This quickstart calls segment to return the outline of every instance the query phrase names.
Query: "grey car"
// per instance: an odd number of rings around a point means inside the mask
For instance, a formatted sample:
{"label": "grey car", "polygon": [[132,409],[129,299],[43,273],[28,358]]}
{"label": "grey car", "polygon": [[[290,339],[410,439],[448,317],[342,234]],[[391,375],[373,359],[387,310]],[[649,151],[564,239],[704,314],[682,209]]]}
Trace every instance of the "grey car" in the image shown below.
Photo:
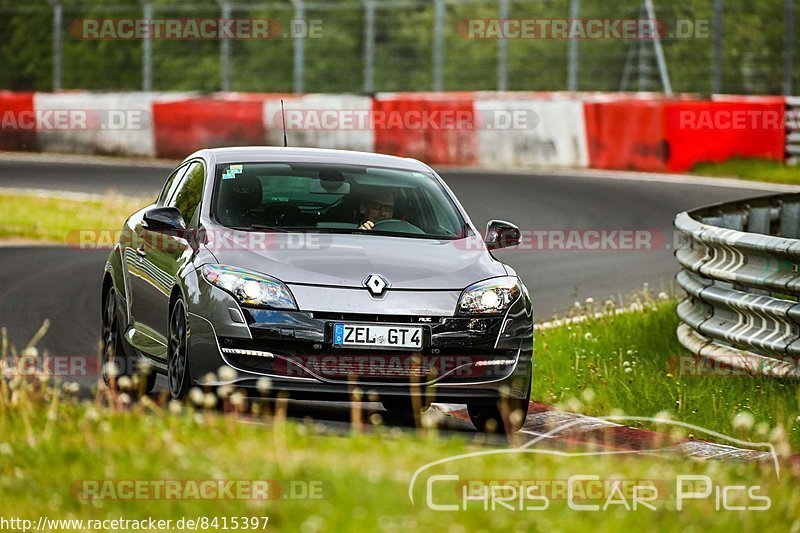
{"label": "grey car", "polygon": [[[512,269],[494,258],[490,250],[519,244],[520,230],[508,222],[491,220],[482,237],[448,187],[429,166],[412,159],[348,151],[293,148],[245,147],[198,150],[171,172],[155,202],[130,216],[106,262],[103,283],[102,343],[106,369],[116,367],[118,374],[135,374],[142,361],[166,376],[172,398],[183,398],[194,384],[210,387],[229,385],[253,392],[280,391],[294,398],[351,399],[358,389],[364,398],[379,398],[387,410],[403,412],[424,408],[432,401],[466,404],[475,427],[511,431],[519,426],[528,408],[532,367],[533,311],[528,291]],[[156,372],[148,374],[144,387],[153,390]]]}

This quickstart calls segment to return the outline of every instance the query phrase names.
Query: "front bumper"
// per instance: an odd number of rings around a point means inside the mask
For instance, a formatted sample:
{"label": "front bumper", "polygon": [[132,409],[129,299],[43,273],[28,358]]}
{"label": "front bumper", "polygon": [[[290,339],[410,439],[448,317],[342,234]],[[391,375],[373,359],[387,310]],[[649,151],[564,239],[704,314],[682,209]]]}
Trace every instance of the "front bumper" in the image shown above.
{"label": "front bumper", "polygon": [[[522,295],[503,316],[480,318],[436,316],[338,313],[310,311],[278,311],[242,308],[227,293],[201,282],[201,297],[209,298],[206,316],[194,313],[190,304],[189,325],[189,350],[190,372],[193,381],[213,385],[231,384],[245,388],[257,388],[260,378],[269,377],[271,392],[287,392],[293,397],[323,399],[349,399],[354,389],[383,396],[423,395],[436,401],[464,402],[470,400],[492,400],[504,396],[524,398],[530,388],[533,333],[532,303]],[[423,349],[418,351],[366,348],[341,348],[332,346],[332,327],[335,322],[415,326],[423,327]],[[218,381],[217,372],[224,364],[237,370],[237,378],[229,382]]]}

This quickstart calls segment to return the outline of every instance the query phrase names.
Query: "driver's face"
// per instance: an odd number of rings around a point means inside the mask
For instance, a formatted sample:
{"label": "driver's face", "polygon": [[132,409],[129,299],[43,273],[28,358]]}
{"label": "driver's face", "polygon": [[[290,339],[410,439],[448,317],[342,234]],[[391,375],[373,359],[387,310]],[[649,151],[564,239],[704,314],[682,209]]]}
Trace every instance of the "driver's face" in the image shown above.
{"label": "driver's face", "polygon": [[365,215],[366,220],[369,220],[375,222],[393,218],[394,202],[393,197],[390,192],[388,194],[376,196],[362,202],[362,211]]}

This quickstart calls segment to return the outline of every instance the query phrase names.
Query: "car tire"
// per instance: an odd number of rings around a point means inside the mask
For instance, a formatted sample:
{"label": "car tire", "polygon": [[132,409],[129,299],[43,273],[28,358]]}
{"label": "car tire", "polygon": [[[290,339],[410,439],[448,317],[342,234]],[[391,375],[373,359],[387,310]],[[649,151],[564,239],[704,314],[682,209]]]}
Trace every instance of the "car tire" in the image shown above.
{"label": "car tire", "polygon": [[417,402],[413,401],[412,397],[408,396],[388,396],[380,399],[385,410],[392,414],[404,416],[409,416],[414,415],[416,407],[419,413],[422,413],[430,407],[431,402],[421,397],[417,397]]}
{"label": "car tire", "polygon": [[114,363],[117,368],[115,380],[123,376],[133,378],[135,373],[145,380],[141,392],[147,395],[154,390],[157,377],[156,372],[152,370],[145,376],[139,371],[138,360],[135,356],[130,356],[126,353],[121,328],[120,316],[117,310],[117,296],[116,291],[112,286],[107,293],[104,300],[103,309],[101,348],[102,362],[102,377],[107,386],[111,386],[111,380],[108,372],[110,363]]}
{"label": "car tire", "polygon": [[509,435],[518,431],[523,425],[527,414],[530,397],[530,388],[526,397],[522,399],[514,398],[504,398],[494,403],[474,403],[466,404],[470,419],[476,429],[485,433],[493,433]]}
{"label": "car tire", "polygon": [[[115,288],[111,287],[106,294],[103,302],[101,340],[101,358],[102,366],[101,371],[103,380],[107,386],[111,386],[112,382],[123,376],[131,377],[131,360],[125,352],[120,331],[120,319],[117,307],[117,296]],[[113,381],[109,372],[111,365],[116,366]]]}
{"label": "car tire", "polygon": [[168,333],[167,360],[167,378],[170,395],[173,399],[182,399],[187,395],[191,381],[188,362],[187,331],[187,318],[185,306],[182,298],[178,298],[171,309],[170,314]]}

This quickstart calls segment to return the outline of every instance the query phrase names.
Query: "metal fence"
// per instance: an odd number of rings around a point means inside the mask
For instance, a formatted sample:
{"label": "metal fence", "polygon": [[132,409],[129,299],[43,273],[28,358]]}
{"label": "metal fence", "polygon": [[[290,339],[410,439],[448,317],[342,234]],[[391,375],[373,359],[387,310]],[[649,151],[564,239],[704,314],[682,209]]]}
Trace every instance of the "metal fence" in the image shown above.
{"label": "metal fence", "polygon": [[678,329],[679,341],[690,351],[724,365],[772,375],[800,377],[800,302],[800,194],[787,194],[725,204],[679,214],[675,220],[675,226],[686,238],[684,245],[676,251],[676,258],[683,268],[677,277],[678,284],[686,291],[688,297],[679,304],[677,311],[682,323]]}
{"label": "metal fence", "polygon": [[[29,0],[0,0],[0,87],[11,89],[166,90],[304,92],[360,92],[420,90],[564,90],[605,91],[628,90],[755,94],[790,94],[800,81],[800,69],[794,68],[800,45],[794,35],[797,0],[564,0],[271,0],[267,1],[203,0]],[[168,40],[99,38],[87,40],[74,32],[82,19],[264,18],[278,22],[283,31],[269,39]],[[497,21],[621,21],[658,19],[659,37],[620,38],[609,32],[593,39],[504,34],[503,39],[492,33]],[[471,22],[483,30],[471,33]]]}

